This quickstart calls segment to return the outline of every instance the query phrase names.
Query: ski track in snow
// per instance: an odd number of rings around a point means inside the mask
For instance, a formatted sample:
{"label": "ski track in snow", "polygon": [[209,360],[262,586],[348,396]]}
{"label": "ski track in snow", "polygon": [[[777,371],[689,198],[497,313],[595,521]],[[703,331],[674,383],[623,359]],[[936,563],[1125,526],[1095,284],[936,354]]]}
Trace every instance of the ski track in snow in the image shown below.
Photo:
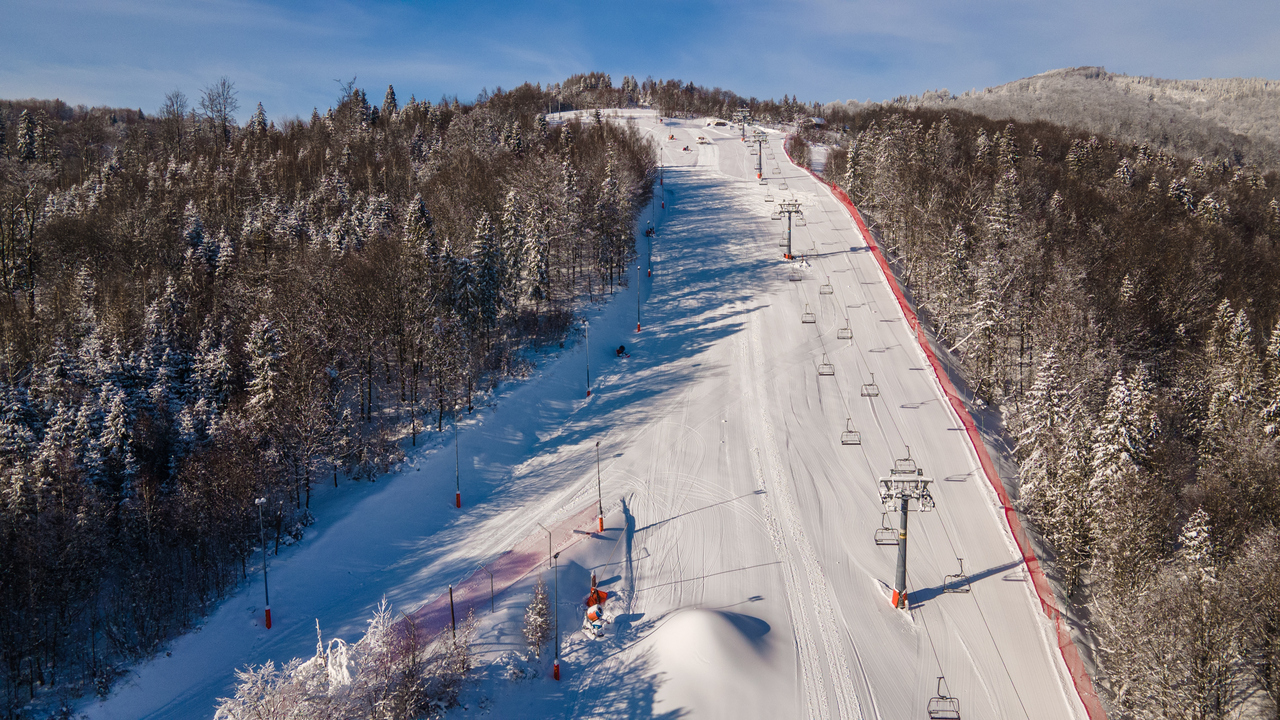
{"label": "ski track in snow", "polygon": [[[755,182],[755,161],[733,129],[707,128],[701,120],[656,124],[653,114],[638,113],[641,129],[658,137],[667,171],[658,237],[638,242],[652,252],[654,275],[618,292],[609,304],[590,307],[593,398],[583,400],[582,344],[543,361],[534,379],[507,387],[482,422],[465,422],[461,436],[464,510],[453,510],[453,449],[442,443],[412,455],[403,472],[388,478],[272,563],[272,595],[279,629],[267,633],[252,623],[262,589],[253,581],[209,617],[203,630],[173,642],[173,657],[145,664],[105,702],[86,708],[94,720],[208,718],[238,666],[311,654],[316,616],[327,632],[352,640],[381,594],[409,610],[430,601],[479,564],[535,536],[546,547],[538,522],[552,527],[596,502],[596,439],[607,515],[625,503],[627,528],[614,540],[583,539],[562,555],[565,682],[492,683],[481,689],[495,698],[494,715],[517,718],[666,716],[838,718],[852,720],[920,717],[941,673],[969,718],[1084,718],[1045,621],[1040,617],[998,507],[914,338],[851,220],[821,185],[766,145],[765,189]],[[882,514],[875,482],[905,446],[936,481],[937,512],[912,515],[908,587],[913,604],[910,614],[891,608],[882,587],[892,581],[895,551],[870,542]],[[762,634],[754,640],[762,675],[738,678],[735,667],[698,666],[689,678],[652,644],[686,610],[749,619]],[[582,572],[599,569],[615,585],[628,630],[599,643],[582,638],[573,611]],[[769,222],[764,190],[778,199],[796,197],[809,219],[793,236],[803,280],[791,283],[777,243],[783,224]],[[972,578],[969,595],[942,594],[940,577],[953,572],[960,555]],[[864,435],[861,448],[838,445],[848,417]],[[485,647],[516,650],[499,631],[485,635]],[[634,334],[637,292],[643,303],[644,332]],[[512,592],[497,602],[522,612],[523,597]],[[734,688],[710,699],[697,691],[704,679],[709,687]],[[610,357],[620,338],[634,355],[622,361]],[[816,376],[822,354],[835,366],[835,376]],[[806,302],[818,316],[813,325],[797,322]],[[881,396],[860,397],[873,372]],[[490,710],[459,708],[450,717],[482,716]],[[833,339],[847,322],[854,339]],[[830,279],[829,298],[815,289]]]}

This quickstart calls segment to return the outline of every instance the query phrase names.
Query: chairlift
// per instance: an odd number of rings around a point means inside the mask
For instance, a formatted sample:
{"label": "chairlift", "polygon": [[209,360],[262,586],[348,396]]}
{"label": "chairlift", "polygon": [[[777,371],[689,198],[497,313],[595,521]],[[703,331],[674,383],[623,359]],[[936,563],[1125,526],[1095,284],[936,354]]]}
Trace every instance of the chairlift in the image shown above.
{"label": "chairlift", "polygon": [[887,520],[887,513],[882,513],[882,520],[881,527],[876,530],[874,534],[875,544],[879,546],[897,546],[899,543],[899,534],[897,529],[890,526]]}
{"label": "chairlift", "polygon": [[829,279],[829,276],[827,276],[827,282],[819,286],[819,294],[826,295],[831,295],[834,291]]}
{"label": "chairlift", "polygon": [[816,314],[810,311],[808,303],[806,304],[804,313],[802,313],[801,320],[802,324],[812,324],[816,323]]}
{"label": "chairlift", "polygon": [[766,194],[763,200],[767,203],[774,203],[774,198],[770,192],[766,189]]}
{"label": "chairlift", "polygon": [[785,179],[781,180],[778,186],[780,190],[788,190],[789,188],[788,184],[786,183]]}
{"label": "chairlift", "polygon": [[891,475],[922,475],[922,469],[918,467],[911,455],[910,447],[906,445],[907,453],[906,458],[899,458],[895,459]]}
{"label": "chairlift", "polygon": [[802,212],[795,212],[795,227],[803,227],[807,226],[807,222]]}
{"label": "chairlift", "polygon": [[771,213],[770,218],[772,220],[781,220],[781,212],[776,210]]}
{"label": "chairlift", "polygon": [[828,361],[827,353],[824,353],[822,357],[822,361],[818,366],[818,376],[834,376],[835,372],[834,365]]}
{"label": "chairlift", "polygon": [[877,385],[874,380],[874,373],[871,373],[871,382],[862,384],[861,387],[861,397],[878,397],[880,393]]}
{"label": "chairlift", "polygon": [[837,338],[843,340],[850,340],[853,338],[853,334],[849,324],[847,316],[845,326],[839,329],[837,333]]}
{"label": "chairlift", "polygon": [[781,171],[780,167],[776,166],[775,166],[772,171],[773,174],[777,175],[781,175]]}
{"label": "chairlift", "polygon": [[778,244],[781,247],[789,247],[790,243],[787,235],[784,234],[779,237]]}
{"label": "chairlift", "polygon": [[801,274],[797,268],[793,267],[787,279],[792,282],[800,282],[803,278]]}
{"label": "chairlift", "polygon": [[850,446],[861,445],[860,431],[854,429],[851,417],[847,421],[846,430],[842,432],[840,437],[841,445]]}
{"label": "chairlift", "polygon": [[957,558],[960,566],[960,571],[956,574],[951,574],[944,576],[943,585],[943,589],[944,593],[969,593],[971,589],[968,583],[968,578],[963,569],[963,558]]}
{"label": "chairlift", "polygon": [[929,720],[961,720],[958,699],[949,696],[944,693],[942,687],[945,678],[940,676],[938,680],[937,694],[928,701],[927,712]]}

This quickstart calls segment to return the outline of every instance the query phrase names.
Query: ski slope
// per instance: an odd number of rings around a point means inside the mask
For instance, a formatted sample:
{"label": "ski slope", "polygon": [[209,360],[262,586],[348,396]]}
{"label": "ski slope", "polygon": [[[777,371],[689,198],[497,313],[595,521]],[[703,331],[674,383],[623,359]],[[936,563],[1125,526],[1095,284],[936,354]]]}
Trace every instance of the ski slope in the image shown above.
{"label": "ski slope", "polygon": [[[596,444],[599,440],[607,532],[578,538],[559,558],[565,680],[510,683],[489,674],[459,716],[562,717],[687,717],[922,718],[941,674],[966,718],[1085,718],[990,487],[874,260],[849,217],[825,187],[786,160],[780,134],[772,132],[763,163],[767,187],[755,181],[755,160],[735,127],[708,127],[705,120],[659,122],[651,112],[636,111],[633,120],[661,146],[664,176],[655,239],[639,238],[640,266],[654,270],[590,313],[591,339],[544,360],[532,379],[500,389],[493,406],[462,424],[459,444],[464,508],[453,509],[454,451],[447,443],[413,453],[399,473],[359,490],[361,497],[345,511],[334,501],[311,539],[271,560],[273,631],[260,628],[262,584],[253,581],[162,657],[147,664],[105,701],[85,708],[91,718],[208,718],[217,697],[229,694],[236,666],[312,654],[317,618],[326,635],[355,639],[379,597],[412,612],[502,553],[596,502]],[[872,543],[882,513],[876,482],[907,450],[934,484],[937,510],[910,516],[909,612],[889,606],[897,549]],[[486,659],[518,646],[518,622],[529,582],[540,573],[553,582],[542,559],[523,583],[496,598],[498,612],[484,619],[479,646]],[[593,570],[616,596],[616,632],[595,643],[577,634],[577,603]],[[784,263],[777,242],[786,222],[770,221],[765,194],[800,201],[808,223],[794,232],[794,250],[805,262]],[[970,576],[969,594],[942,593],[943,576],[959,571],[959,557]],[[839,438],[849,418],[862,435],[861,446],[841,446]],[[589,358],[594,392],[585,398],[585,363]],[[880,396],[860,395],[873,372]],[[836,374],[817,375],[824,353]],[[847,318],[854,339],[836,339]],[[817,322],[800,323],[807,304]],[[632,357],[613,357],[622,342]]]}

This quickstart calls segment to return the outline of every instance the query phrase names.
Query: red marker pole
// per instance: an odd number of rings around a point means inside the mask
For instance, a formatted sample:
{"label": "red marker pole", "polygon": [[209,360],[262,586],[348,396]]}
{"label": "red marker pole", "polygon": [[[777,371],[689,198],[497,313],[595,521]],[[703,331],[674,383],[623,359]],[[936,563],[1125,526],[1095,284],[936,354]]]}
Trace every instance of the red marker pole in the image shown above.
{"label": "red marker pole", "polygon": [[590,397],[592,393],[589,363],[589,322],[584,321],[585,342],[586,358],[586,381],[587,387],[586,396]]}
{"label": "red marker pole", "polygon": [[458,444],[458,436],[457,419],[455,414],[454,430],[455,428],[455,483],[456,487],[455,502],[455,507],[461,509],[460,480],[460,452]]}
{"label": "red marker pole", "polygon": [[640,278],[641,266],[637,264],[637,279],[636,283],[637,295],[637,332],[641,332],[641,327],[640,306],[641,302],[640,293]]}

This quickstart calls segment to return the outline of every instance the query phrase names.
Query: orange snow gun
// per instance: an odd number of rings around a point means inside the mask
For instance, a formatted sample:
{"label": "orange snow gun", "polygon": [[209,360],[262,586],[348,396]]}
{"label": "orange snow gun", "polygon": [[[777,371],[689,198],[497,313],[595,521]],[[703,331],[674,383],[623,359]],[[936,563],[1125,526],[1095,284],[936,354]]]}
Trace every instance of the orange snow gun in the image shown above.
{"label": "orange snow gun", "polygon": [[587,598],[587,603],[588,608],[593,608],[597,606],[603,606],[608,597],[608,593],[598,588],[593,588]]}

